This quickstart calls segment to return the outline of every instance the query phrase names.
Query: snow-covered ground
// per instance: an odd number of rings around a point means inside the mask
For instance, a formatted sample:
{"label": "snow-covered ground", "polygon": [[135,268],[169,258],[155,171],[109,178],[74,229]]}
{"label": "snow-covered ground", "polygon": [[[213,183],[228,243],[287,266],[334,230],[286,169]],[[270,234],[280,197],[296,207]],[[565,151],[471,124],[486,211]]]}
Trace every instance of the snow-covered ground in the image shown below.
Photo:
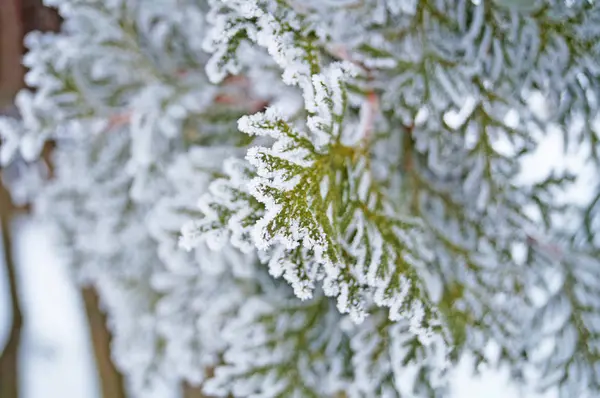
{"label": "snow-covered ground", "polygon": [[[87,327],[81,301],[78,292],[70,282],[66,267],[61,261],[51,241],[52,237],[41,223],[29,219],[19,219],[15,226],[15,252],[26,321],[22,358],[22,398],[99,398],[97,378],[93,365],[91,347],[87,339]],[[508,381],[508,373],[488,370],[478,377],[472,376],[468,362],[464,361],[452,376],[455,398],[542,398],[529,391],[520,391]],[[4,267],[0,267],[0,347],[4,346],[10,317],[8,303],[7,283]]]}

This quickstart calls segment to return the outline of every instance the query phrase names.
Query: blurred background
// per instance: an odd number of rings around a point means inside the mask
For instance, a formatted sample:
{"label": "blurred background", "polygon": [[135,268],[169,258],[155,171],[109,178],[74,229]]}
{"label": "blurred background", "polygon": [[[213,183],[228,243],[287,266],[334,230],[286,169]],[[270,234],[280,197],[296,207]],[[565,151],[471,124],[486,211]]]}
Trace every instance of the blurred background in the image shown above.
{"label": "blurred background", "polygon": [[[0,398],[101,397],[100,391],[106,390],[106,397],[123,398],[121,379],[109,360],[109,335],[104,325],[104,320],[93,291],[79,291],[69,279],[68,272],[53,249],[52,236],[30,216],[27,204],[16,206],[11,201],[3,186],[0,190],[0,215],[2,239],[2,254],[0,258]],[[23,79],[25,71],[21,64],[24,48],[22,44],[24,35],[33,30],[56,31],[60,26],[60,18],[54,10],[44,7],[41,0],[0,0],[0,113],[13,115],[17,113],[13,103],[14,96],[24,86]],[[98,385],[100,367],[104,368],[102,373],[108,384],[113,384],[112,390]]]}
{"label": "blurred background", "polygon": [[[126,398],[124,380],[110,360],[110,333],[106,327],[104,314],[93,289],[76,287],[69,278],[69,272],[52,243],[52,236],[42,223],[31,217],[27,203],[13,204],[3,186],[0,190],[0,215],[2,239],[0,258],[0,398]],[[44,7],[41,0],[0,0],[0,114],[17,114],[13,101],[14,96],[23,86],[24,70],[20,63],[24,50],[22,43],[24,35],[31,30],[56,31],[60,26],[60,17],[52,10]],[[452,377],[454,396],[460,398],[533,398],[538,396],[530,391],[510,385],[506,371],[486,369],[480,377],[472,376],[470,360],[466,358]],[[186,398],[202,397],[198,390],[173,392],[173,396],[182,395]]]}

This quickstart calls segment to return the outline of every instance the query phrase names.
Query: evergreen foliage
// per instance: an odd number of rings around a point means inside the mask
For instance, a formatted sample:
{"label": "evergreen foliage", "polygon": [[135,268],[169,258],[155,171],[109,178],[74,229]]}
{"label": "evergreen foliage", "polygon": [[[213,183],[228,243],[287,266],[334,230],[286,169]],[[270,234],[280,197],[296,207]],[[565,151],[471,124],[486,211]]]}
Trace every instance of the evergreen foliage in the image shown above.
{"label": "evergreen foliage", "polygon": [[[59,9],[64,21],[61,33],[31,33],[26,40],[27,89],[16,98],[22,119],[0,118],[1,163],[36,162],[45,141],[56,142],[53,179],[25,178],[11,187],[16,192],[35,192],[35,209],[52,224],[77,282],[97,287],[115,333],[114,358],[127,377],[132,396],[160,395],[162,383],[198,384],[207,395],[230,397],[449,397],[446,374],[464,355],[474,355],[479,362],[509,366],[516,381],[558,390],[561,397],[600,397],[600,205],[598,115],[600,95],[600,7],[592,0],[45,0]],[[564,152],[586,158],[585,167],[573,171],[558,165],[539,177],[527,178],[528,168],[556,128],[561,130]],[[568,194],[581,185],[587,188],[573,201]],[[492,343],[500,349],[495,359],[488,354]]]}

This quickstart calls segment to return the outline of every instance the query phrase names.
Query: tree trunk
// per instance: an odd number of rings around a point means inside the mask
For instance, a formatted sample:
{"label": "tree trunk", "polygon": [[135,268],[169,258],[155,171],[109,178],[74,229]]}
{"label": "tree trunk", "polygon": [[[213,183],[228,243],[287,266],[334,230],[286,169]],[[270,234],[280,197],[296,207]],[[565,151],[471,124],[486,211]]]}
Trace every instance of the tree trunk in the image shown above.
{"label": "tree trunk", "polygon": [[34,30],[47,31],[58,31],[61,23],[61,19],[56,10],[51,8],[45,7],[42,0],[14,0],[20,3],[21,7],[23,31],[27,33]]}
{"label": "tree trunk", "polygon": [[82,295],[85,307],[98,372],[102,395],[103,398],[126,398],[124,382],[123,377],[113,364],[110,352],[111,335],[106,326],[106,316],[101,310],[99,306],[99,297],[94,287],[82,287]]}
{"label": "tree trunk", "polygon": [[182,394],[183,398],[210,398],[205,395],[201,392],[201,387],[193,387],[187,384],[188,383],[183,383],[182,388]]}
{"label": "tree trunk", "polygon": [[[13,260],[11,230],[11,220],[12,206],[9,194],[0,181],[0,221],[2,237],[4,264],[8,278],[10,303],[12,314],[10,329],[6,345],[0,348],[0,398],[19,398],[19,352],[23,322],[15,265]],[[0,108],[11,104],[15,94],[22,86],[23,69],[20,62],[22,51],[21,39],[23,32],[20,20],[20,2],[16,0],[0,0],[2,5],[0,7]]]}
{"label": "tree trunk", "polygon": [[23,75],[24,71],[21,65],[21,58],[23,51],[22,39],[23,35],[23,27],[21,21],[21,5],[19,0],[0,0],[0,107],[10,105],[15,95],[23,85]]}
{"label": "tree trunk", "polygon": [[7,271],[9,286],[9,291],[12,314],[11,325],[8,339],[6,344],[0,355],[0,397],[5,398],[18,398],[19,394],[19,351],[23,321],[20,299],[18,291],[18,285],[12,247],[11,230],[11,219],[12,207],[9,194],[4,187],[0,183],[0,221],[2,236],[4,259],[4,263]]}

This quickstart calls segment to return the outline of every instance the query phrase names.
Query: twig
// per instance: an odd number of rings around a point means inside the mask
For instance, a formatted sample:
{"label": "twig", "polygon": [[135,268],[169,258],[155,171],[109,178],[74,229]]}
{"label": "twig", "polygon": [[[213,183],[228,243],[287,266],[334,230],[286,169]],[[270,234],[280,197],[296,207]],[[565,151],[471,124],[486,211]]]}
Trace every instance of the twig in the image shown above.
{"label": "twig", "polygon": [[372,90],[367,93],[367,99],[362,105],[360,113],[360,125],[361,135],[363,138],[363,142],[367,144],[371,141],[374,129],[374,125],[376,116],[379,109],[379,101],[377,96]]}

